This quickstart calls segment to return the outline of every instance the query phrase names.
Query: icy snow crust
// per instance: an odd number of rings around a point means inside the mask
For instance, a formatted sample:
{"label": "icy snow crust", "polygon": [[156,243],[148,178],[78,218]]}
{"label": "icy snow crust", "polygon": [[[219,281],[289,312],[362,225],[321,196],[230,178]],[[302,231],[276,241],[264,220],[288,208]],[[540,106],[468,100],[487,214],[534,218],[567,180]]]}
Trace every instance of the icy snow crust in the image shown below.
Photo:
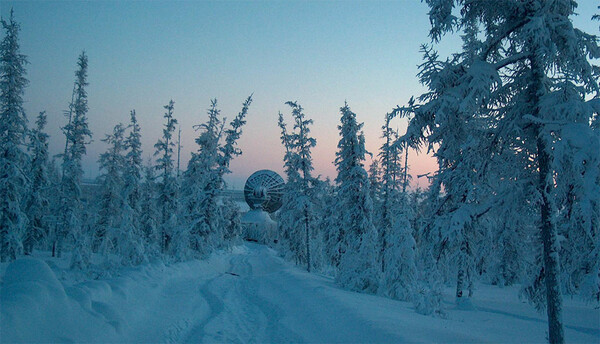
{"label": "icy snow crust", "polygon": [[[330,278],[304,272],[284,261],[266,246],[247,244],[225,252],[214,253],[208,260],[182,263],[172,265],[152,264],[122,272],[122,277],[106,280],[90,281],[68,286],[68,281],[58,281],[55,272],[42,259],[18,259],[6,268],[1,287],[1,342],[8,342],[329,342],[545,342],[547,325],[542,314],[538,314],[528,305],[518,300],[516,289],[481,285],[477,291],[473,310],[454,309],[450,289],[447,293],[448,320],[416,314],[410,304],[371,295],[355,293],[339,289]],[[565,299],[566,341],[596,343],[600,342],[600,311],[575,300]]]}

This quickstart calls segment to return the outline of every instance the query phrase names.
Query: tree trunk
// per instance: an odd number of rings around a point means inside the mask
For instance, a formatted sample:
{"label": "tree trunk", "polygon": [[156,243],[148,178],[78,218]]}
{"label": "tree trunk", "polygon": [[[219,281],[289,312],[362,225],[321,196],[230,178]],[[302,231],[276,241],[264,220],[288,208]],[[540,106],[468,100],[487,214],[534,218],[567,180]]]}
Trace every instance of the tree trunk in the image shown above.
{"label": "tree trunk", "polygon": [[541,235],[543,243],[543,258],[545,269],[545,278],[549,340],[550,343],[564,343],[564,333],[562,321],[562,297],[559,279],[560,274],[559,251],[559,245],[556,228],[551,221],[551,209],[548,198],[548,194],[551,187],[549,180],[549,157],[546,151],[545,143],[538,133],[537,144],[539,168],[539,182],[538,189],[542,195],[541,214]]}
{"label": "tree trunk", "polygon": [[382,214],[382,219],[381,242],[380,254],[381,264],[381,272],[384,273],[386,267],[385,256],[385,252],[387,248],[387,233],[389,228],[388,225],[388,212],[387,207],[388,199],[387,192],[384,197],[384,201]]}
{"label": "tree trunk", "polygon": [[408,141],[405,146],[405,153],[404,172],[403,191],[404,195],[406,195],[406,191],[408,183],[408,165],[407,167],[408,159]]}
{"label": "tree trunk", "polygon": [[[57,228],[56,239],[56,257],[58,258],[62,258],[62,254],[64,243],[64,241],[68,232],[70,228],[70,223],[68,220],[68,216],[67,214],[63,214],[63,218],[59,228]],[[69,210],[64,210],[67,211]]]}
{"label": "tree trunk", "polygon": [[33,231],[32,227],[27,229],[30,231],[27,235],[23,243],[23,250],[24,255],[30,255],[33,253],[34,239],[32,236],[31,231]]}
{"label": "tree trunk", "polygon": [[57,240],[56,245],[56,257],[58,258],[62,258],[62,257],[63,239],[61,234]]}
{"label": "tree trunk", "polygon": [[463,296],[464,283],[465,279],[465,275],[464,270],[461,265],[458,270],[457,277],[456,293],[457,303],[459,303]]}
{"label": "tree trunk", "polygon": [[458,262],[458,267],[456,289],[456,303],[459,304],[464,296],[464,291],[466,283],[467,274],[466,273],[466,264],[465,260],[467,259],[465,257],[468,253],[466,241],[462,241],[460,248]]}
{"label": "tree trunk", "polygon": [[[463,240],[460,246],[460,255],[458,261],[457,286],[456,287],[456,302],[458,305],[465,296],[471,298],[473,295],[473,285],[472,274],[473,258],[472,254],[468,240]],[[465,289],[469,293],[465,295]],[[471,235],[466,233],[463,235]],[[465,227],[465,232],[467,229]]]}
{"label": "tree trunk", "polygon": [[466,275],[468,283],[467,287],[468,289],[468,296],[469,298],[473,297],[474,290],[474,286],[472,272],[472,268],[468,268],[470,269],[467,269],[467,273]]}
{"label": "tree trunk", "polygon": [[390,168],[388,163],[386,170],[386,178],[384,181],[384,197],[382,207],[382,217],[381,242],[380,252],[381,268],[381,272],[384,273],[386,269],[385,254],[388,245],[387,241],[387,237],[388,233],[391,228],[391,224],[389,212],[390,198],[390,193],[389,176],[389,172]]}
{"label": "tree trunk", "polygon": [[305,205],[304,214],[305,223],[306,241],[306,247],[307,267],[307,271],[310,272],[311,270],[310,248],[310,236],[308,210]]}
{"label": "tree trunk", "polygon": [[[553,183],[550,165],[550,159],[545,142],[542,136],[541,124],[537,124],[534,128],[536,143],[539,174],[537,190],[541,196],[541,236],[543,243],[543,258],[545,270],[545,278],[549,343],[564,343],[564,333],[562,321],[562,298],[559,280],[560,276],[559,245],[556,228],[551,221],[551,206],[549,200],[549,195],[552,189]],[[545,90],[543,83],[545,73],[536,56],[534,46],[532,57],[530,58],[533,81],[531,94],[533,107],[532,116],[538,118],[540,115],[540,99]]]}

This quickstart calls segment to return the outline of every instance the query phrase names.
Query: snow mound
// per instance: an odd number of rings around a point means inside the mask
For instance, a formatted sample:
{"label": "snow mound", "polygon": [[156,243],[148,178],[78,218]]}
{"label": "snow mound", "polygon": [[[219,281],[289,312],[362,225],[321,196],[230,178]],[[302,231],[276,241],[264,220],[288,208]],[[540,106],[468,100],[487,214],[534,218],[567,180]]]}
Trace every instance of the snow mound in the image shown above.
{"label": "snow mound", "polygon": [[245,213],[242,217],[241,222],[245,224],[251,224],[272,225],[277,225],[271,218],[268,213],[262,210],[258,209],[254,209]]}
{"label": "snow mound", "polygon": [[240,245],[236,245],[231,248],[231,253],[236,255],[247,254],[249,251],[247,247],[247,246]]}
{"label": "snow mound", "polygon": [[[107,338],[111,333],[115,333],[114,324],[92,321],[98,318],[98,313],[93,311],[92,302],[89,296],[83,291],[76,288],[69,288],[69,294],[49,266],[42,260],[30,258],[24,258],[12,262],[6,269],[0,294],[0,331],[2,335],[2,342],[32,342],[39,341],[41,337],[48,342],[74,342],[89,338]],[[96,336],[102,333],[102,337]]]}
{"label": "snow mound", "polygon": [[10,287],[19,284],[31,284],[29,283],[45,285],[49,289],[54,290],[60,293],[60,289],[64,293],[62,286],[49,266],[42,260],[31,258],[25,258],[16,260],[7,267],[4,277],[4,288]]}
{"label": "snow mound", "polygon": [[456,310],[469,311],[475,311],[477,310],[472,301],[470,297],[463,297],[461,298],[457,298],[456,300],[456,304],[455,308]]}

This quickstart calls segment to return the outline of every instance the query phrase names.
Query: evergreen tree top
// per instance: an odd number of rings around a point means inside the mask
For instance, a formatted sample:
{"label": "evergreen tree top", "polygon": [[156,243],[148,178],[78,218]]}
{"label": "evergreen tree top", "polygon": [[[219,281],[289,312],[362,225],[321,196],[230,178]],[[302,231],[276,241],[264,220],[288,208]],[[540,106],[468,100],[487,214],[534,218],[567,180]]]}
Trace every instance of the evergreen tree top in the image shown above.
{"label": "evergreen tree top", "polygon": [[338,127],[341,136],[336,154],[335,164],[337,168],[338,174],[335,181],[339,184],[348,178],[351,174],[356,173],[356,169],[363,169],[363,162],[365,158],[366,151],[364,143],[364,136],[362,132],[363,123],[358,123],[356,119],[356,114],[351,111],[347,103],[340,108],[341,116],[341,123]]}
{"label": "evergreen tree top", "polygon": [[10,16],[8,21],[1,19],[0,21],[6,34],[0,44],[0,139],[3,144],[9,144],[16,146],[23,141],[27,131],[27,119],[23,107],[23,97],[25,88],[28,84],[26,77],[26,71],[24,66],[28,63],[26,56],[20,53],[20,46],[18,36],[20,30],[20,26],[14,19],[14,13],[11,8]]}
{"label": "evergreen tree top", "polygon": [[310,126],[313,122],[312,119],[306,119],[303,109],[297,102],[289,101],[284,103],[292,108],[292,116],[294,120],[293,132],[288,132],[282,113],[279,114],[279,124],[282,134],[281,139],[286,149],[286,153],[284,157],[284,163],[289,182],[300,182],[303,186],[304,191],[308,191],[309,185],[314,182],[314,178],[310,175],[314,168],[312,162],[311,149],[316,146],[316,139],[310,136]]}
{"label": "evergreen tree top", "polygon": [[172,133],[175,129],[175,124],[177,124],[177,120],[173,117],[174,107],[174,101],[170,100],[168,104],[163,107],[167,110],[163,116],[166,120],[163,130],[163,137],[157,141],[157,142],[154,146],[156,149],[154,156],[163,154],[157,161],[157,165],[154,167],[158,170],[163,170],[163,182],[166,182],[166,178],[170,177],[173,169],[172,155],[175,144],[171,139],[172,137]]}

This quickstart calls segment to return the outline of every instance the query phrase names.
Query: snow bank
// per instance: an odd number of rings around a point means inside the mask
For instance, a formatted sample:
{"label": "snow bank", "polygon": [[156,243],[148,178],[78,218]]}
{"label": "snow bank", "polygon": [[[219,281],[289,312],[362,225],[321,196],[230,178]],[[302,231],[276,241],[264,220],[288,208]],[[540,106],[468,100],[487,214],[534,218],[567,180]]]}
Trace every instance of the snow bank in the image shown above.
{"label": "snow bank", "polygon": [[191,319],[201,319],[207,317],[209,308],[198,292],[198,280],[209,279],[228,271],[230,254],[243,254],[248,250],[243,247],[234,247],[231,253],[218,251],[205,261],[193,261],[166,266],[162,263],[155,263],[122,270],[119,277],[103,280],[88,280],[80,283],[75,282],[82,277],[65,269],[67,265],[61,259],[45,257],[48,263],[41,259],[29,258],[19,259],[9,264],[2,264],[4,269],[0,286],[0,342],[140,342],[177,342],[186,323],[191,323]]}
{"label": "snow bank", "polygon": [[87,340],[93,338],[98,341],[109,341],[115,338],[116,330],[110,323],[98,321],[98,317],[102,316],[102,309],[95,309],[90,297],[85,291],[77,288],[70,288],[66,290],[47,264],[42,260],[30,258],[16,260],[7,266],[0,296],[0,301],[2,305],[0,323],[3,342],[69,342]]}
{"label": "snow bank", "polygon": [[245,238],[248,239],[257,241],[261,243],[272,243],[277,236],[277,223],[273,221],[268,213],[259,209],[254,209],[247,212],[242,216],[241,221]]}

